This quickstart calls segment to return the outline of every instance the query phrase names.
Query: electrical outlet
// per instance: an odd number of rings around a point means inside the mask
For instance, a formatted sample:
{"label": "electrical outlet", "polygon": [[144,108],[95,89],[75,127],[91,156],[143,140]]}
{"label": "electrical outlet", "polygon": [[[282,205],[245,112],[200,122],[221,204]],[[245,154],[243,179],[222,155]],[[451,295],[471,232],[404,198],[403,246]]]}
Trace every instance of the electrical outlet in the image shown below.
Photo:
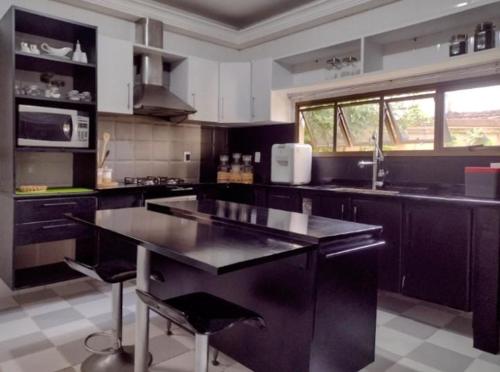
{"label": "electrical outlet", "polygon": [[191,160],[191,152],[189,151],[185,151],[184,154],[184,162],[190,162]]}
{"label": "electrical outlet", "polygon": [[255,152],[254,158],[254,162],[256,163],[260,163],[261,161],[261,153],[259,152]]}

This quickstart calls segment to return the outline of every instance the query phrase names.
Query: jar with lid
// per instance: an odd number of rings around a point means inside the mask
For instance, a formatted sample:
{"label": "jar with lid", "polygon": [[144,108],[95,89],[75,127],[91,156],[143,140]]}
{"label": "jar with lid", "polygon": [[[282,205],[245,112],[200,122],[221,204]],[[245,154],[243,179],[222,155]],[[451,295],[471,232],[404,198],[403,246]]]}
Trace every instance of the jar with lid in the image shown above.
{"label": "jar with lid", "polygon": [[230,174],[229,178],[231,183],[241,183],[241,161],[240,163],[241,158],[241,154],[239,153],[235,153],[232,155],[233,159],[231,166]]}
{"label": "jar with lid", "polygon": [[466,34],[456,34],[458,35],[453,35],[450,40],[449,52],[449,56],[451,57],[466,54],[468,51],[468,35]]}
{"label": "jar with lid", "polygon": [[484,22],[477,25],[476,27],[474,39],[474,51],[480,51],[493,48],[495,47],[495,25],[491,22]]}
{"label": "jar with lid", "polygon": [[218,166],[217,177],[217,183],[228,183],[230,180],[230,172],[229,159],[228,155],[221,155],[219,158],[220,162]]}
{"label": "jar with lid", "polygon": [[253,182],[253,167],[251,163],[252,161],[252,156],[250,155],[243,155],[242,158],[243,162],[241,178],[241,182],[245,184],[252,184]]}

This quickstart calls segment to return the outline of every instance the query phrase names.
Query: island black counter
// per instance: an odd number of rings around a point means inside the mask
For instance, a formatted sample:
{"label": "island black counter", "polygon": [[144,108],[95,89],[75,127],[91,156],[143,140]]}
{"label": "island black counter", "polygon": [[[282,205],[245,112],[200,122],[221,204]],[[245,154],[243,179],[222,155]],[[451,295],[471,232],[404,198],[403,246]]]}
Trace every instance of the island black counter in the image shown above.
{"label": "island black counter", "polygon": [[[377,292],[377,249],[385,244],[380,239],[380,227],[335,220],[232,203],[218,203],[218,208],[240,216],[238,224],[228,218],[216,220],[199,215],[186,216],[199,206],[194,200],[192,205],[179,204],[178,209],[187,211],[184,217],[170,215],[168,209],[161,213],[138,208],[96,212],[93,216],[75,216],[71,218],[132,241],[138,246],[137,287],[165,298],[202,290],[233,301],[258,312],[266,319],[268,331],[260,332],[237,326],[211,339],[214,346],[255,371],[316,371],[358,371],[374,360]],[[147,329],[148,310],[139,302],[137,307],[136,372],[146,372]],[[161,272],[165,282],[149,281],[151,270]],[[245,214],[249,216],[246,223],[243,218]]]}

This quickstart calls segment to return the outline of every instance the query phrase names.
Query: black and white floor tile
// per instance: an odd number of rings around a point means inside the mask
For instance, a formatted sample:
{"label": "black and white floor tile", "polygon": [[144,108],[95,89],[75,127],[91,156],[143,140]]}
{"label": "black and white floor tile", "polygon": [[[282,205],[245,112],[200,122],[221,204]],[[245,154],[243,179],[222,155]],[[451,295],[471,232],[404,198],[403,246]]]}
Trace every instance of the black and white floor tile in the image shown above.
{"label": "black and white floor tile", "polygon": [[[9,296],[0,297],[0,372],[70,372],[79,371],[79,365],[88,355],[82,344],[84,338],[90,333],[111,328],[110,308],[111,304],[110,286],[89,280],[82,280]],[[484,353],[472,347],[472,327],[470,314],[408,298],[381,292],[377,315],[376,360],[362,372],[500,372],[500,356]],[[170,337],[165,334],[165,321],[159,317],[152,316],[150,336],[150,345],[155,361],[151,372],[192,372],[194,340],[192,336],[179,329],[174,329],[174,335]],[[124,289],[124,343],[133,343],[135,298],[134,287],[130,285]],[[249,370],[227,356],[221,356],[221,366],[211,367],[212,372],[240,372]]]}

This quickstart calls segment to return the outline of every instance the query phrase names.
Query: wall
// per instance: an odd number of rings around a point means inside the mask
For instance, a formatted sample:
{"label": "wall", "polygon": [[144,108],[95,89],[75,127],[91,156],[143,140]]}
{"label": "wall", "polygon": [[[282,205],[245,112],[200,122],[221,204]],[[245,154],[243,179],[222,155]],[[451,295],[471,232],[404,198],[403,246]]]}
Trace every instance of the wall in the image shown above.
{"label": "wall", "polygon": [[[102,136],[104,132],[108,132],[112,135],[109,146],[110,154],[106,165],[113,169],[113,178],[118,181],[123,181],[124,177],[164,176],[182,178],[188,181],[195,182],[199,181],[202,140],[202,131],[200,125],[190,124],[173,124],[157,119],[139,116],[99,115],[99,149],[101,149]],[[185,150],[191,152],[191,162],[185,162],[183,160]]]}
{"label": "wall", "polygon": [[[390,172],[385,181],[391,183],[416,185],[420,184],[431,185],[441,185],[461,189],[464,183],[464,167],[469,166],[488,166],[492,162],[500,162],[500,153],[498,157],[463,156],[457,157],[401,156],[387,156],[383,166]],[[250,128],[237,128],[229,130],[229,152],[240,152],[253,154],[256,150],[262,153],[262,164],[255,164],[255,182],[270,182],[270,166],[271,146],[275,143],[284,143],[295,142],[295,134],[294,124],[289,125],[279,125]],[[357,165],[359,160],[370,160],[371,154],[360,157],[313,157],[312,177],[313,183],[355,182],[360,183],[371,182],[371,168],[360,169]]]}

